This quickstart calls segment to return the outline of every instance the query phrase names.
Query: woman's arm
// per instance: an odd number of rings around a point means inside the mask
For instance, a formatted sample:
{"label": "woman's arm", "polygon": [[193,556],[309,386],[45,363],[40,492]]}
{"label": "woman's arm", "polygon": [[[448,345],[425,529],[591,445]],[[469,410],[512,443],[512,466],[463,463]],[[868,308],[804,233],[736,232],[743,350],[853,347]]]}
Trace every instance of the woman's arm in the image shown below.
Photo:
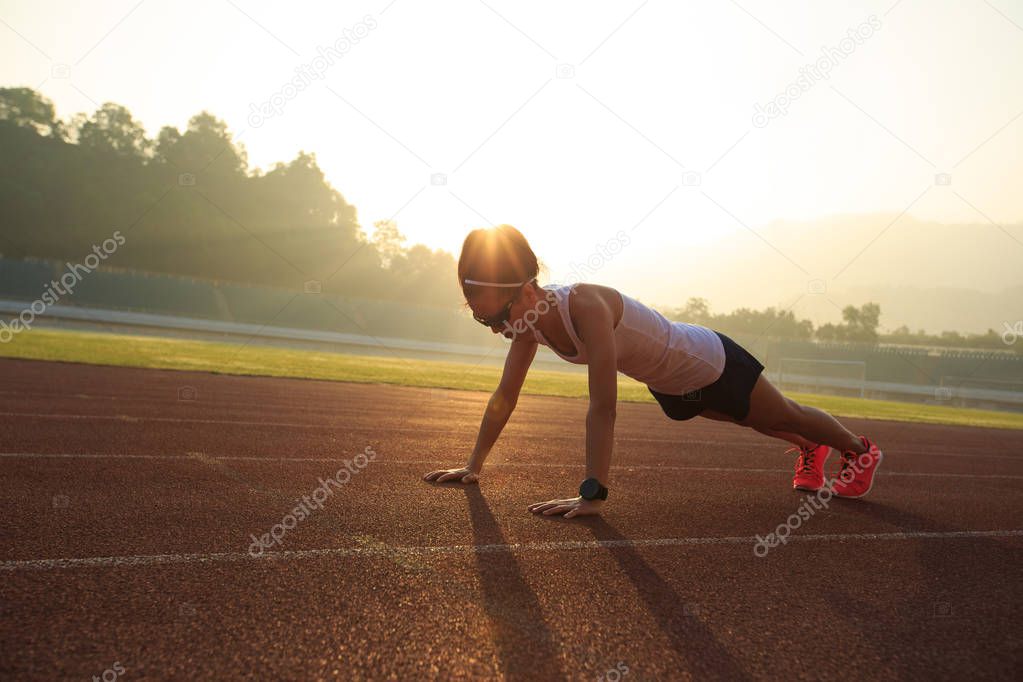
{"label": "woman's arm", "polygon": [[613,433],[616,416],[617,388],[617,361],[613,325],[613,313],[599,296],[595,296],[585,304],[578,306],[579,319],[577,330],[586,347],[588,360],[589,405],[586,423],[586,478],[597,478],[603,485],[607,486],[613,445]]}
{"label": "woman's arm", "polygon": [[[586,476],[594,478],[607,487],[613,444],[613,433],[616,416],[617,386],[617,357],[614,335],[614,313],[598,294],[593,292],[579,296],[583,291],[577,288],[573,308],[573,322],[579,337],[585,344],[587,350],[590,400],[586,421]],[[547,514],[563,514],[567,518],[598,513],[603,500],[585,500],[579,496],[529,505],[530,511]]]}
{"label": "woman's arm", "polygon": [[465,468],[433,471],[423,476],[423,480],[441,482],[455,480],[465,483],[476,482],[484,462],[515,408],[520,391],[530,366],[536,354],[538,345],[535,339],[522,335],[513,342],[508,351],[501,380],[497,388],[489,400],[483,417],[475,446]]}
{"label": "woman's arm", "polygon": [[520,391],[538,346],[536,340],[522,335],[512,343],[507,355],[501,380],[496,390],[488,402],[482,421],[476,443],[466,468],[478,474],[485,460],[515,408]]}

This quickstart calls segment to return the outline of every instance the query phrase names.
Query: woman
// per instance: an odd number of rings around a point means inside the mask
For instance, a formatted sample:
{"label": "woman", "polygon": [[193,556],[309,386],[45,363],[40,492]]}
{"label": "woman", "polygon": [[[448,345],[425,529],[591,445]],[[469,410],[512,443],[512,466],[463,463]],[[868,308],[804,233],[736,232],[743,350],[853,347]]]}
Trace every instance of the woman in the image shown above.
{"label": "woman", "polygon": [[464,297],[476,320],[512,340],[500,383],[488,403],[473,452],[464,468],[431,471],[422,478],[426,481],[476,483],[485,459],[514,409],[527,372],[541,342],[567,362],[588,365],[590,403],[586,419],[586,476],[576,497],[531,504],[528,510],[546,515],[563,514],[567,518],[598,513],[607,497],[617,397],[617,371],[644,383],[669,418],[683,421],[697,416],[731,422],[792,443],[798,452],[793,488],[814,492],[825,486],[824,465],[832,447],[842,453],[841,474],[831,483],[834,496],[859,498],[869,492],[883,453],[867,437],[854,435],[829,414],[784,397],[762,374],[763,364],[729,337],[702,326],[666,320],[661,314],[612,288],[590,284],[543,288],[537,285],[538,261],[524,236],[512,226],[504,225],[471,231],[465,240],[457,267]]}

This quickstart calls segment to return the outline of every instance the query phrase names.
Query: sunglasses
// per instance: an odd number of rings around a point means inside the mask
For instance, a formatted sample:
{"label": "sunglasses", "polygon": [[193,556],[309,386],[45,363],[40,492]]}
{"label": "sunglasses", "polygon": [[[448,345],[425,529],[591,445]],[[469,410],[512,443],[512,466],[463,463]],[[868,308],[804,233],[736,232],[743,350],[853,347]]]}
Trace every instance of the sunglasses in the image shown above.
{"label": "sunglasses", "polygon": [[523,286],[529,283],[528,281],[522,283],[517,289],[515,294],[505,305],[499,312],[490,317],[484,317],[474,312],[473,317],[476,321],[485,326],[491,328],[503,325],[510,319],[511,311],[512,306],[518,298]]}

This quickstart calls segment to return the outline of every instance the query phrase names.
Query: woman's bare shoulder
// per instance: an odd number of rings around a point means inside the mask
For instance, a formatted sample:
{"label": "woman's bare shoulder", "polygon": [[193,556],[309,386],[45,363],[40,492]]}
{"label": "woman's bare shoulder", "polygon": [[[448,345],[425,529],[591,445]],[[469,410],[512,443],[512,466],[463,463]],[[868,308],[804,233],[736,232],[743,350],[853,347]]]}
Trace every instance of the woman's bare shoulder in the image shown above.
{"label": "woman's bare shoulder", "polygon": [[623,310],[623,300],[621,294],[615,288],[589,283],[579,283],[572,287],[572,291],[576,294],[575,298],[581,308],[590,309],[594,306],[606,306],[612,313],[615,327],[621,318]]}
{"label": "woman's bare shoulder", "polygon": [[616,289],[602,285],[590,283],[584,283],[580,282],[570,287],[571,291],[577,294],[578,298],[585,298],[590,300],[594,300],[598,299],[607,300],[612,297],[616,297],[620,295]]}

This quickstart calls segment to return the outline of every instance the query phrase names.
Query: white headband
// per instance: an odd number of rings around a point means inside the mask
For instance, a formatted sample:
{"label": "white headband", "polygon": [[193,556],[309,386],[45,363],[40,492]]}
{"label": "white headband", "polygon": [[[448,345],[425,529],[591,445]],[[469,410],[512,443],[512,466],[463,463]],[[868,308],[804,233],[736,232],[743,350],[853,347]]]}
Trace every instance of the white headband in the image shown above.
{"label": "white headband", "polygon": [[469,284],[483,286],[501,287],[504,288],[516,287],[524,285],[536,278],[530,278],[532,279],[517,283],[501,283],[487,282],[468,279],[463,280],[464,284]]}

